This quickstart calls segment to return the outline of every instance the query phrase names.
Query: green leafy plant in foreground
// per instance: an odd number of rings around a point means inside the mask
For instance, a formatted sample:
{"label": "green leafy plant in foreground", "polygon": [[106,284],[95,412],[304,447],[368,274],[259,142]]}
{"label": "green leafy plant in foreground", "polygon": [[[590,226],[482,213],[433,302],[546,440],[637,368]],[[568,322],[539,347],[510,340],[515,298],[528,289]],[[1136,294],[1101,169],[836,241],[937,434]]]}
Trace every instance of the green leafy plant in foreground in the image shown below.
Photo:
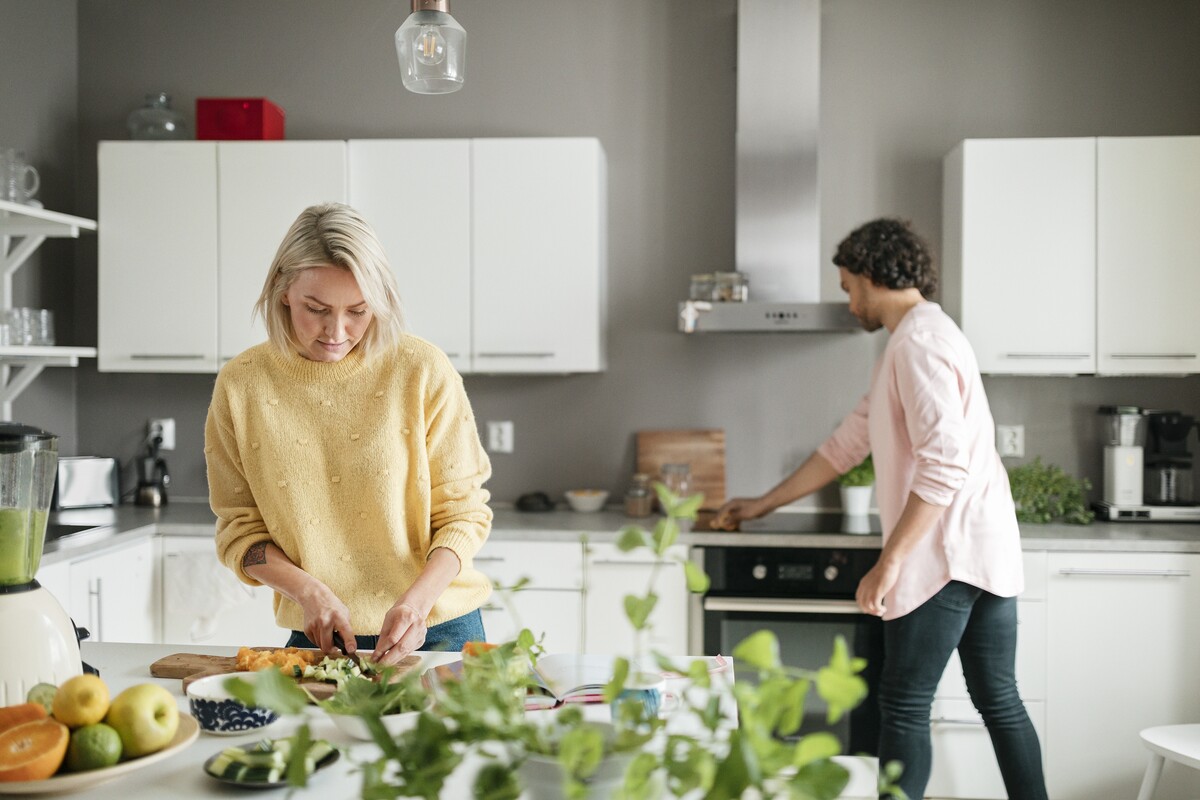
{"label": "green leafy plant in foreground", "polygon": [[872,455],[868,454],[864,460],[846,472],[838,476],[836,480],[840,486],[853,487],[874,485],[875,478]]}
{"label": "green leafy plant in foreground", "polygon": [[1033,462],[1008,469],[1008,473],[1018,521],[1037,523],[1062,522],[1074,524],[1090,524],[1094,519],[1094,513],[1087,507],[1086,494],[1091,488],[1091,483],[1086,479],[1073,478],[1056,465],[1044,464],[1038,456]]}
{"label": "green leafy plant in foreground", "polygon": [[[677,664],[661,653],[645,654],[644,643],[658,599],[654,586],[661,569],[670,564],[669,548],[679,539],[679,520],[695,518],[702,496],[680,498],[655,485],[666,514],[651,531],[629,526],[617,538],[621,551],[649,550],[655,564],[645,594],[623,597],[624,612],[635,633],[635,654],[614,660],[613,678],[604,691],[611,703],[650,661],[659,671],[684,675],[693,689],[683,692],[672,721],[685,714],[691,724],[666,726],[666,720],[646,714],[641,702],[621,703],[611,728],[586,721],[577,706],[546,714],[526,716],[523,699],[533,680],[530,665],[540,652],[540,643],[527,628],[516,639],[489,650],[467,653],[453,680],[439,681],[432,708],[421,711],[414,727],[393,737],[383,727],[378,710],[366,701],[357,709],[381,752],[377,759],[361,765],[363,800],[442,796],[446,780],[472,752],[482,763],[474,780],[473,797],[491,800],[516,800],[521,791],[518,766],[533,756],[556,758],[564,774],[564,796],[574,799],[588,796],[589,781],[606,759],[620,759],[625,766],[625,780],[615,796],[623,800],[646,800],[666,796],[727,800],[748,796],[835,800],[848,783],[848,772],[831,758],[840,753],[839,740],[824,731],[800,736],[807,696],[813,688],[826,704],[828,721],[835,723],[865,698],[864,659],[853,657],[844,639],[837,638],[829,663],[812,671],[782,664],[778,639],[769,631],[758,631],[737,645],[731,655],[743,679],[731,684],[712,676],[703,658]],[[287,713],[300,713],[308,697],[284,676],[264,674],[255,685],[245,683],[234,692],[240,699]],[[706,592],[709,579],[699,567],[684,558],[681,562],[690,592]],[[406,701],[424,709],[423,687],[415,675],[401,680]],[[880,792],[904,797],[893,784],[900,767],[891,763],[882,770]],[[731,698],[737,710],[734,718],[727,709]],[[304,784],[298,772],[295,785]]]}

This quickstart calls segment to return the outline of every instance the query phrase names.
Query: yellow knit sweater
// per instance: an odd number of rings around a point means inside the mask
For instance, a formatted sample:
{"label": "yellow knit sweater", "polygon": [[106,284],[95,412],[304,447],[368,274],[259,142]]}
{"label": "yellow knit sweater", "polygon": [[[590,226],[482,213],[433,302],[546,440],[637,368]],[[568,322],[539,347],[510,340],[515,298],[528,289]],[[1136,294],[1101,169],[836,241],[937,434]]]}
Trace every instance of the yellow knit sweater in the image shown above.
{"label": "yellow knit sweater", "polygon": [[[298,566],[327,585],[348,606],[355,634],[377,635],[387,611],[419,575],[432,549],[445,546],[459,557],[463,569],[433,607],[427,624],[439,624],[481,607],[492,590],[487,579],[471,562],[489,534],[492,516],[483,485],[491,472],[460,377],[442,351],[417,337],[405,336],[396,349],[365,360],[356,348],[338,363],[323,363],[283,354],[269,342],[253,347],[230,361],[218,374],[204,433],[211,507],[217,516],[216,547],[220,560],[247,584],[260,585],[241,569],[246,550],[257,542],[272,541]],[[303,613],[298,604],[276,593],[275,620],[285,628],[303,630]]]}

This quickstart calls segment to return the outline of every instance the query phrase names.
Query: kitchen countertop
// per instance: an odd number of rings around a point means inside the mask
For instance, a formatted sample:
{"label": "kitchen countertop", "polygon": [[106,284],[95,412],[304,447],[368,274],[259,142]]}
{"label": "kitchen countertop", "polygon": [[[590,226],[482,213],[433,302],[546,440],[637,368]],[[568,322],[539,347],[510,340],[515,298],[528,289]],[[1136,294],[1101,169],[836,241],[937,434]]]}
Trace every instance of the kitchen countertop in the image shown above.
{"label": "kitchen countertop", "polygon": [[[359,797],[362,778],[357,763],[375,759],[380,752],[374,743],[355,740],[343,735],[324,711],[310,706],[301,717],[282,718],[261,730],[239,735],[215,735],[203,733],[187,748],[163,760],[86,790],[86,796],[92,800],[159,800],[163,798],[222,797],[250,797],[254,791],[230,789],[208,777],[201,768],[206,759],[227,747],[252,743],[262,738],[276,738],[292,734],[303,719],[308,721],[313,736],[326,739],[344,750],[342,759],[314,776],[309,786],[298,790],[281,790],[272,796],[338,798]],[[149,665],[160,658],[180,651],[216,655],[234,655],[237,649],[230,647],[105,643],[84,642],[81,649],[84,661],[97,668],[113,696],[125,688],[140,683],[158,683],[172,693],[181,711],[189,711],[180,679],[156,679],[149,675]],[[851,771],[853,796],[874,796],[874,760],[855,757],[836,758]],[[470,797],[469,779],[473,771],[467,761],[448,779],[443,797]],[[424,668],[459,659],[456,653],[419,652]],[[582,707],[586,718],[603,721],[611,718],[607,706],[599,704]],[[687,719],[668,719],[668,731],[678,721],[682,730],[687,728]],[[668,691],[679,691],[683,684],[668,680]]]}
{"label": "kitchen countertop", "polygon": [[[49,564],[132,543],[151,535],[212,536],[215,517],[206,503],[177,502],[158,509],[127,505],[116,508],[71,510],[52,513],[51,522],[74,525],[95,525],[98,531],[48,543],[42,563]],[[1161,523],[1098,522],[1084,526],[1060,524],[1026,524],[1021,527],[1023,549],[1031,551],[1126,551],[1200,553],[1200,523]],[[591,541],[602,542],[614,541],[622,528],[634,524],[650,530],[658,518],[631,519],[615,507],[590,514],[558,509],[550,512],[522,512],[502,507],[495,508],[492,536],[496,541],[560,541],[586,534]],[[832,532],[824,534],[773,532],[689,532],[680,536],[680,543],[696,546],[811,547],[879,548],[882,540],[879,536]]]}

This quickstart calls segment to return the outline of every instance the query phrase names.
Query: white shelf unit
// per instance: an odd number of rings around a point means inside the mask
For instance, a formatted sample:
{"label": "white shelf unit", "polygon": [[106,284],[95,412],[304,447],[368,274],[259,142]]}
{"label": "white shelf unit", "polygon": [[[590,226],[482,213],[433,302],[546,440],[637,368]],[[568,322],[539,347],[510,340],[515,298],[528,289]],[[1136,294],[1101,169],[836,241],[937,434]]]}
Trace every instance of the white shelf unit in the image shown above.
{"label": "white shelf unit", "polygon": [[[31,206],[0,200],[0,312],[12,308],[12,276],[47,238],[78,238],[82,231],[94,232],[98,227],[96,221]],[[12,402],[47,366],[76,367],[80,358],[96,357],[95,347],[3,346],[0,350],[0,419],[7,421],[12,419]]]}

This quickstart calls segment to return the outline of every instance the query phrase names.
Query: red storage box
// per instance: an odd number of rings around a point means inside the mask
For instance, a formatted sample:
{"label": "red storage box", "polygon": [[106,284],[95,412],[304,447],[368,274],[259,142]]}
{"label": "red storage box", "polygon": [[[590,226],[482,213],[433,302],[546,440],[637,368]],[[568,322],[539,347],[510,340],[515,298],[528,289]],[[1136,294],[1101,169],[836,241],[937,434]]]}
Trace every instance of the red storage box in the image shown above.
{"label": "red storage box", "polygon": [[201,140],[279,140],[284,138],[284,111],[265,98],[197,98],[196,103],[196,139]]}

